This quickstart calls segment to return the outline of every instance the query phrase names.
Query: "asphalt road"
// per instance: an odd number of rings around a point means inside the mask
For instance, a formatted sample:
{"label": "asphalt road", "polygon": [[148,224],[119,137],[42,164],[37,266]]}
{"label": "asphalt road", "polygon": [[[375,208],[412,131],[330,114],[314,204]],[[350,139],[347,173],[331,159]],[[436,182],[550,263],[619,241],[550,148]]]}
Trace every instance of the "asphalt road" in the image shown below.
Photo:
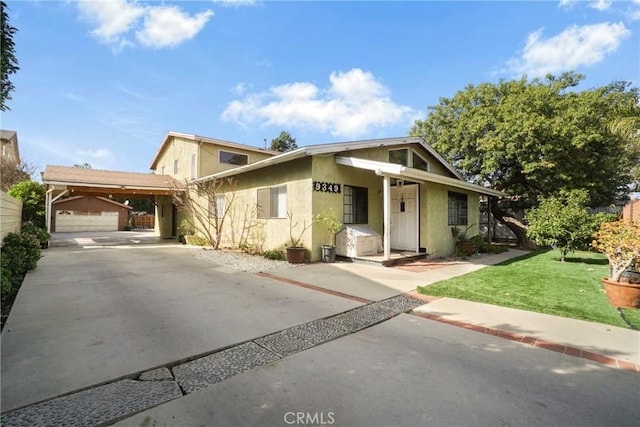
{"label": "asphalt road", "polygon": [[404,314],[384,323],[245,373],[124,420],[118,426],[276,426],[299,425],[387,426],[635,426],[640,416],[640,375],[611,368],[564,355]]}

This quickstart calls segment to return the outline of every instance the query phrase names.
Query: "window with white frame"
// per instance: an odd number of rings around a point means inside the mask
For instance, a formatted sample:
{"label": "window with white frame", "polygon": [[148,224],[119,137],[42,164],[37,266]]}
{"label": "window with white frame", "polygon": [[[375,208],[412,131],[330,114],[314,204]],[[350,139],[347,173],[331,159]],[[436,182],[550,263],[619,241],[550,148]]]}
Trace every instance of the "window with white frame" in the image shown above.
{"label": "window with white frame", "polygon": [[219,150],[219,162],[222,163],[236,165],[244,165],[248,164],[248,155],[244,154],[231,152],[227,151]]}
{"label": "window with white frame", "polygon": [[468,198],[466,194],[449,191],[448,194],[448,221],[449,225],[467,225],[468,221]]}
{"label": "window with white frame", "polygon": [[209,214],[211,218],[223,218],[226,204],[226,199],[224,194],[216,194],[214,199],[210,199]]}
{"label": "window with white frame", "polygon": [[425,171],[429,171],[429,165],[426,159],[419,154],[415,151],[407,148],[403,148],[401,149],[397,149],[389,150],[389,162]]}
{"label": "window with white frame", "polygon": [[257,217],[261,219],[274,218],[286,218],[287,214],[287,191],[286,184],[282,186],[272,187],[257,189]]}
{"label": "window with white frame", "polygon": [[174,175],[177,174],[178,174],[178,160],[176,160],[178,159],[174,160],[173,167],[173,171]]}
{"label": "window with white frame", "polygon": [[191,172],[190,177],[193,179],[197,178],[196,177],[196,154],[192,154],[191,157]]}

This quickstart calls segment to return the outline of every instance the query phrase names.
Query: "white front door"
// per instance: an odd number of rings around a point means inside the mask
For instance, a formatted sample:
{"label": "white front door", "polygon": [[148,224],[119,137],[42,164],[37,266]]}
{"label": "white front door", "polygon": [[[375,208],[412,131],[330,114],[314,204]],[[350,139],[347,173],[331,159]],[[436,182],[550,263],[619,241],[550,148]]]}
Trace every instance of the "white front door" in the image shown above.
{"label": "white front door", "polygon": [[407,250],[418,251],[419,244],[418,233],[418,212],[417,199],[418,184],[410,184],[412,185],[395,186],[391,187],[391,216],[390,239],[392,249]]}

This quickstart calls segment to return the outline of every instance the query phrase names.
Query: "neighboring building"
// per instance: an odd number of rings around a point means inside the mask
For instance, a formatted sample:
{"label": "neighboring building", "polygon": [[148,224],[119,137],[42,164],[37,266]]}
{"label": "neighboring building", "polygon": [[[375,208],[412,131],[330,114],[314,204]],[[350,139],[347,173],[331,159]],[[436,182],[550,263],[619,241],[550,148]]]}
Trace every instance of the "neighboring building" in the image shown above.
{"label": "neighboring building", "polygon": [[622,214],[622,218],[640,222],[640,199],[636,199],[638,200],[633,200],[629,202],[623,207]]}
{"label": "neighboring building", "polygon": [[[169,176],[164,176],[148,173],[141,173],[101,170],[97,169],[47,165],[42,175],[42,179],[46,189],[46,205],[47,227],[50,232],[53,218],[53,204],[64,197],[75,196],[98,196],[129,197],[148,198],[156,200],[171,200],[171,195],[173,190],[181,187],[181,183]],[[169,207],[166,211],[163,207],[159,211],[162,222],[169,228],[164,230],[155,229],[159,233],[170,236],[175,235],[175,220],[176,210]]]}
{"label": "neighboring building", "polygon": [[51,227],[51,232],[73,232],[96,231],[123,231],[127,225],[129,213],[132,209],[130,206],[99,196],[74,196],[58,200],[53,203],[53,211]]}
{"label": "neighboring building", "polygon": [[[239,234],[250,235],[250,244],[263,249],[283,249],[288,242],[290,233],[289,213],[299,225],[312,223],[314,215],[332,208],[347,226],[357,225],[358,231],[367,230],[380,235],[384,256],[387,260],[392,249],[426,254],[431,257],[448,256],[454,251],[455,242],[451,231],[452,227],[469,227],[468,236],[478,235],[480,195],[503,197],[503,193],[467,182],[430,146],[421,138],[406,137],[306,146],[287,153],[279,153],[234,143],[170,132],[150,165],[157,173],[170,175],[181,181],[192,179],[200,180],[233,179],[233,188],[226,186],[227,194],[217,195],[218,211],[226,204],[232,191],[234,195],[233,207],[223,229],[223,245],[236,246]],[[322,225],[314,224],[303,235],[304,246],[311,251],[311,261],[321,259],[320,245],[330,243],[330,237]],[[161,219],[158,228],[162,237],[170,237],[171,226]],[[171,209],[171,198],[157,197],[158,209]],[[178,211],[178,221],[186,213]]]}
{"label": "neighboring building", "polygon": [[0,130],[0,138],[2,145],[1,158],[3,162],[7,161],[13,164],[17,164],[20,163],[20,156],[19,152],[18,143],[17,132],[9,130]]}

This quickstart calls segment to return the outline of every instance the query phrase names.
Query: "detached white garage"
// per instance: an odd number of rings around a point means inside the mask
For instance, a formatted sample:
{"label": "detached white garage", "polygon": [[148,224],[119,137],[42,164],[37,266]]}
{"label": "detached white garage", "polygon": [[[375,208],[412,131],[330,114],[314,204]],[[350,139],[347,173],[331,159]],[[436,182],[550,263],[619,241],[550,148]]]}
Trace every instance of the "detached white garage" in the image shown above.
{"label": "detached white garage", "polygon": [[53,203],[53,212],[52,231],[57,232],[109,231],[120,231],[125,229],[131,207],[104,197],[80,196],[76,196],[58,200]]}

